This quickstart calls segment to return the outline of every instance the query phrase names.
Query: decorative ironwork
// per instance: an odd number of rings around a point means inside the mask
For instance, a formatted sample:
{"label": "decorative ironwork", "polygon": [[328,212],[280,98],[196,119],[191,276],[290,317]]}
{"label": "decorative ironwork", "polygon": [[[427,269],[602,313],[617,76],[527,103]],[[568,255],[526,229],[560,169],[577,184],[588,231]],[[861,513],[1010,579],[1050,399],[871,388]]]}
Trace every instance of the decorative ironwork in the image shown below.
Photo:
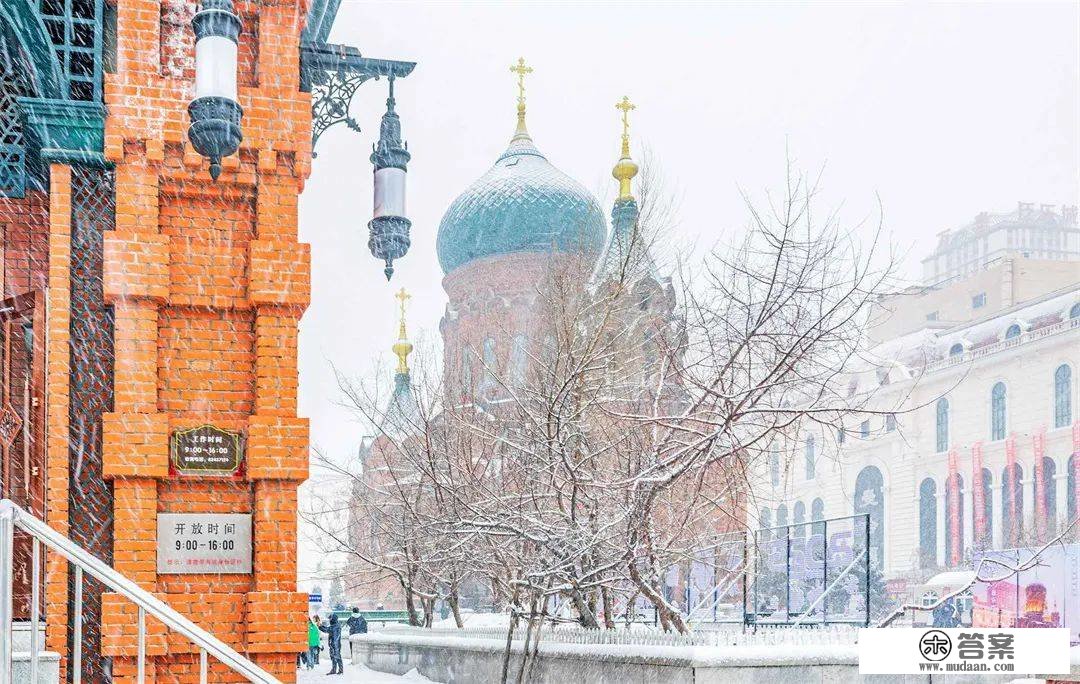
{"label": "decorative ironwork", "polygon": [[[103,477],[102,414],[113,408],[114,318],[112,307],[105,303],[102,283],[104,231],[115,228],[115,195],[113,171],[78,167],[72,173],[71,234],[69,466],[69,505],[72,540],[108,564],[112,563],[113,499],[111,483]],[[87,577],[84,588],[83,681],[110,681],[106,660],[100,656],[101,634],[95,626],[100,625],[102,583]],[[69,640],[72,636],[73,620],[69,620]],[[68,596],[75,595],[71,585]]]}
{"label": "decorative ironwork", "polygon": [[[25,146],[21,119],[17,102],[18,96],[26,94],[24,84],[17,71],[19,54],[3,52],[0,56],[0,196],[19,198],[23,196],[26,182],[25,165]],[[14,46],[4,45],[4,50],[12,50]]]}
{"label": "decorative ironwork", "polygon": [[0,441],[6,447],[10,447],[18,435],[23,425],[23,421],[16,410],[8,402],[0,412]]}
{"label": "decorative ironwork", "polygon": [[319,138],[326,130],[339,123],[343,123],[354,132],[361,132],[360,124],[349,113],[351,101],[358,87],[374,76],[336,71],[334,72],[323,72],[315,76],[311,93],[312,97],[312,158],[317,157],[315,146]]}
{"label": "decorative ironwork", "polygon": [[312,157],[318,156],[314,150],[316,142],[325,131],[336,124],[343,123],[354,131],[360,132],[359,124],[348,114],[352,99],[359,86],[369,80],[377,80],[383,77],[392,78],[409,76],[416,63],[363,57],[355,47],[324,43],[305,42],[301,47],[301,89],[312,94]]}

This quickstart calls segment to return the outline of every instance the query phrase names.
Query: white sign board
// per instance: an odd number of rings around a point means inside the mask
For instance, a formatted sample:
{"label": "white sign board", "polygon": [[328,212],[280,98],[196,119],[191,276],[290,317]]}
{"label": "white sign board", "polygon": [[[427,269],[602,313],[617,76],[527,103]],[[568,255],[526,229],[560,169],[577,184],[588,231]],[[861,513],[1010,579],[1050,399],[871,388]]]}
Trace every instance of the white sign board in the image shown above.
{"label": "white sign board", "polygon": [[247,574],[252,572],[252,517],[248,514],[157,514],[157,573],[164,574],[218,573],[227,574]]}

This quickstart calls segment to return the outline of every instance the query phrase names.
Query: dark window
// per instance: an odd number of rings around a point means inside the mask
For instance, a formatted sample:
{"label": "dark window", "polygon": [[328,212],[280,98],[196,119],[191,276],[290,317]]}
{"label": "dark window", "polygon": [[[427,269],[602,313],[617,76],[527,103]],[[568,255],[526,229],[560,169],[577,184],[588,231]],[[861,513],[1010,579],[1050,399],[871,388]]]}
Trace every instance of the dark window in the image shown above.
{"label": "dark window", "polygon": [[886,431],[891,432],[895,431],[897,426],[896,418],[894,414],[887,414],[885,419],[885,423]]}
{"label": "dark window", "polygon": [[949,357],[954,357],[962,355],[964,352],[964,346],[960,343],[955,343],[950,347],[949,352]]}
{"label": "dark window", "polygon": [[1054,428],[1067,427],[1072,421],[1072,398],[1071,367],[1066,364],[1062,364],[1055,370],[1054,379]]}
{"label": "dark window", "polygon": [[779,486],[780,482],[780,462],[779,451],[775,444],[770,447],[769,458],[770,481],[773,486]]}
{"label": "dark window", "polygon": [[940,398],[936,405],[936,451],[939,453],[947,451],[949,443],[949,401],[945,398]]}
{"label": "dark window", "polygon": [[870,420],[864,420],[860,425],[860,434],[863,439],[869,438],[870,434]]}
{"label": "dark window", "polygon": [[926,315],[926,320],[932,322],[938,320],[939,314],[937,310]]}
{"label": "dark window", "polygon": [[921,483],[919,491],[919,556],[920,568],[927,569],[937,567],[937,507],[935,482],[928,477]]}
{"label": "dark window", "polygon": [[976,295],[972,297],[972,309],[982,308],[986,303],[986,296],[985,292]]}
{"label": "dark window", "polygon": [[1006,399],[1007,391],[1004,382],[998,382],[992,387],[991,406],[991,440],[998,440],[1004,439],[1006,435]]}
{"label": "dark window", "polygon": [[1014,323],[1007,328],[1005,335],[1005,340],[1016,338],[1020,336],[1022,331],[1020,325]]}
{"label": "dark window", "polygon": [[805,442],[805,473],[806,479],[813,479],[815,476],[816,465],[815,450],[815,441],[813,435],[807,435]]}
{"label": "dark window", "polygon": [[1071,320],[1080,319],[1080,301],[1071,307],[1069,311],[1069,319]]}

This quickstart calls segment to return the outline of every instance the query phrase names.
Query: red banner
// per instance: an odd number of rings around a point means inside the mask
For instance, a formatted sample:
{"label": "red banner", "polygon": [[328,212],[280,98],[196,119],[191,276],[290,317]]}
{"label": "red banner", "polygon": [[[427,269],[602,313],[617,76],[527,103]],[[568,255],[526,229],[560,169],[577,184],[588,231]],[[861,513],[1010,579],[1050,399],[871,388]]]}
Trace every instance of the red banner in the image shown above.
{"label": "red banner", "polygon": [[950,524],[948,566],[953,567],[959,565],[962,559],[962,551],[963,531],[960,527],[960,488],[958,468],[958,455],[956,449],[951,449],[948,455],[948,477],[947,481],[948,511]]}
{"label": "red banner", "polygon": [[1035,523],[1037,538],[1041,543],[1045,538],[1047,528],[1046,519],[1046,491],[1045,472],[1043,460],[1045,449],[1045,427],[1040,427],[1033,436],[1034,464],[1033,472],[1035,496]]}
{"label": "red banner", "polygon": [[974,534],[973,545],[983,549],[989,547],[986,532],[985,502],[984,493],[982,445],[980,440],[974,443],[971,448],[972,455],[973,485],[972,489]]}
{"label": "red banner", "polygon": [[1003,535],[1003,539],[1008,542],[1010,546],[1016,546],[1019,541],[1022,522],[1017,519],[1017,512],[1016,500],[1020,485],[1015,471],[1016,461],[1016,443],[1015,436],[1011,434],[1006,438],[1005,446],[1006,456],[1006,471],[1008,475],[1008,485],[1007,489],[1010,526],[1007,537]]}

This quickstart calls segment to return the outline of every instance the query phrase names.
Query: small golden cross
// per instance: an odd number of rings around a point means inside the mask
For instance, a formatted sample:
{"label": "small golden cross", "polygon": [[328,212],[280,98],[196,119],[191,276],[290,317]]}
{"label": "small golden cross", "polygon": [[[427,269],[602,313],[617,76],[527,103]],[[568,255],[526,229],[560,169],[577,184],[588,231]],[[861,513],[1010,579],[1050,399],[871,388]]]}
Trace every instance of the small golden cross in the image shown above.
{"label": "small golden cross", "polygon": [[525,97],[525,89],[524,80],[526,75],[533,72],[533,68],[526,66],[524,58],[520,57],[516,65],[510,66],[510,71],[517,74],[518,78],[519,96],[519,101],[524,101]]}
{"label": "small golden cross", "polygon": [[629,124],[628,115],[630,111],[636,109],[636,105],[632,104],[627,96],[624,96],[620,102],[616,104],[616,108],[622,111],[623,135],[628,137],[629,131]]}
{"label": "small golden cross", "polygon": [[399,300],[400,304],[400,312],[401,320],[404,321],[406,303],[411,297],[403,287],[395,294],[395,298]]}

